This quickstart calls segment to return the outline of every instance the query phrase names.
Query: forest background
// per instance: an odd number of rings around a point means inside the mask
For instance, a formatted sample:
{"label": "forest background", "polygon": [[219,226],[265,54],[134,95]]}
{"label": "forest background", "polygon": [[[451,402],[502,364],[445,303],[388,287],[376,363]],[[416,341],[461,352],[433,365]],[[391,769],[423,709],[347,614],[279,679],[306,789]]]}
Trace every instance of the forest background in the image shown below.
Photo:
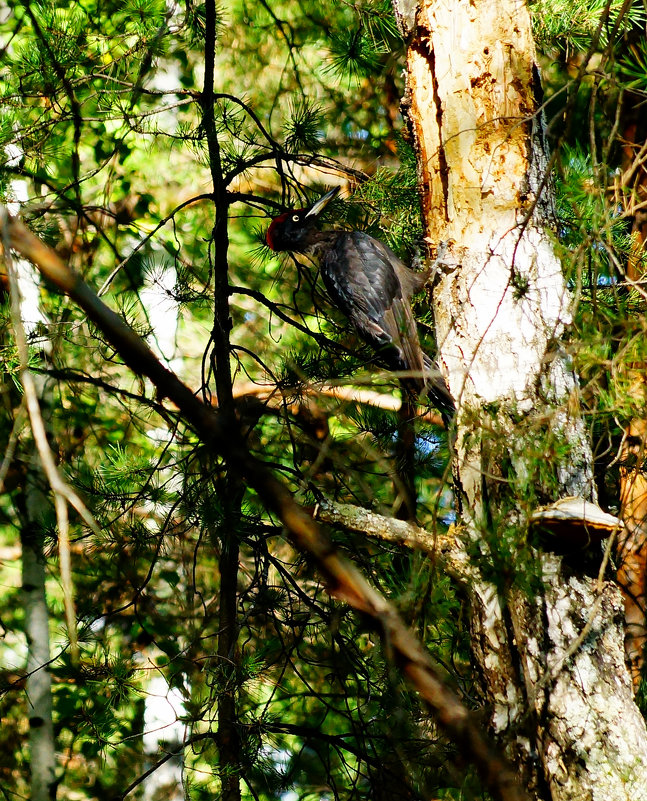
{"label": "forest background", "polygon": [[[425,241],[414,142],[403,116],[405,45],[390,3],[240,2],[171,5],[155,0],[5,4],[0,8],[2,197],[6,204],[129,323],[204,402],[219,411],[308,511],[329,524],[333,543],[391,603],[422,643],[463,705],[487,721],[490,713],[472,651],[468,594],[442,552],[458,523],[447,432],[433,409],[421,409],[413,437],[394,382],[331,306],[310,263],[270,254],[263,237],[270,219],[287,207],[302,207],[335,184],[345,189],[328,214],[329,223],[368,231],[389,244],[407,263],[422,266],[439,245]],[[378,625],[326,592],[315,563],[286,540],[285,526],[232,466],[204,443],[159,387],[132,372],[103,331],[60,291],[15,258],[29,351],[25,359],[8,294],[11,264],[3,280],[2,359],[0,546],[2,589],[0,791],[5,799],[237,798],[485,798],[487,780],[407,684]],[[575,303],[565,348],[579,378],[582,419],[591,438],[599,503],[607,512],[620,513],[626,476],[642,476],[644,393],[638,375],[645,358],[643,262],[647,63],[643,4],[539,0],[530,7],[545,97],[542,101],[556,201],[553,235]],[[32,374],[48,440],[71,501],[68,531],[25,417],[24,368]],[[488,579],[506,587],[514,564],[517,586],[532,593],[532,546],[517,530],[493,549]],[[403,548],[407,534],[383,521],[413,516],[429,538],[425,547]],[[435,352],[433,316],[424,292],[414,304],[424,347]],[[630,656],[638,708],[647,709],[638,655]],[[373,511],[370,524],[352,517],[359,509]]]}

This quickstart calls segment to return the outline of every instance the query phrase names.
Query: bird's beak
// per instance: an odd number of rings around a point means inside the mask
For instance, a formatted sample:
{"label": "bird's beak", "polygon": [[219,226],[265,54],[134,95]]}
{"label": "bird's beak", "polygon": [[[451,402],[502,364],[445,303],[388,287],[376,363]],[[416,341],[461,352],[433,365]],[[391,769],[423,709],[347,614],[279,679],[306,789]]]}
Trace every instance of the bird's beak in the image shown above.
{"label": "bird's beak", "polygon": [[306,218],[317,217],[324,209],[332,199],[336,196],[340,189],[340,186],[335,187],[319,199],[309,208],[306,214]]}

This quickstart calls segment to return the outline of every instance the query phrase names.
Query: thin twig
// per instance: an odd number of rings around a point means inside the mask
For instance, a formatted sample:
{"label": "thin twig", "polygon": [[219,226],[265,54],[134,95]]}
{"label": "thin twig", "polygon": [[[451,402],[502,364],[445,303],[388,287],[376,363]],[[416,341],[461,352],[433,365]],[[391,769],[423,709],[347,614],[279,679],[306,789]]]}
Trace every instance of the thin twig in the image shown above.
{"label": "thin twig", "polygon": [[24,401],[30,420],[32,432],[41,464],[54,495],[55,506],[59,536],[59,555],[66,621],[72,662],[77,664],[79,656],[69,540],[69,522],[67,510],[67,502],[71,504],[95,533],[100,533],[99,529],[88,509],[77,494],[64,480],[57,467],[47,439],[46,429],[42,416],[37,392],[32,373],[28,370],[28,361],[29,357],[27,339],[21,316],[21,300],[18,281],[11,256],[8,227],[6,223],[7,214],[5,208],[0,208],[0,223],[2,227],[4,258],[9,278],[11,299],[10,309],[13,329],[20,365],[20,378],[24,392]]}
{"label": "thin twig", "polygon": [[106,293],[115,277],[130,259],[167,223],[182,209],[191,204],[201,200],[214,198],[212,193],[206,193],[188,199],[177,206],[165,217],[156,225],[154,229],[141,239],[131,251],[113,270],[104,282],[97,294],[98,298],[102,296]]}
{"label": "thin twig", "polygon": [[0,494],[4,492],[4,483],[11,465],[22,427],[27,414],[24,397],[23,396],[20,406],[17,411],[13,426],[10,435],[0,469]]}
{"label": "thin twig", "polygon": [[308,513],[295,502],[290,492],[263,463],[251,456],[240,433],[228,420],[205,404],[172,372],[163,366],[151,350],[119,316],[100,301],[80,277],[64,264],[55,252],[40,241],[18,221],[6,215],[3,220],[6,235],[10,237],[12,247],[35,263],[46,277],[70,296],[99,328],[115,350],[136,374],[146,376],[154,383],[161,395],[170,399],[180,410],[185,421],[191,426],[206,445],[224,457],[232,468],[255,490],[268,511],[280,518],[294,546],[312,556],[325,580],[329,593],[368,616],[384,638],[402,670],[432,710],[438,722],[466,758],[473,761],[485,785],[497,801],[527,801],[528,795],[520,786],[516,773],[501,752],[486,736],[482,725],[445,683],[440,672],[423,646],[405,625],[395,609],[334,546]]}

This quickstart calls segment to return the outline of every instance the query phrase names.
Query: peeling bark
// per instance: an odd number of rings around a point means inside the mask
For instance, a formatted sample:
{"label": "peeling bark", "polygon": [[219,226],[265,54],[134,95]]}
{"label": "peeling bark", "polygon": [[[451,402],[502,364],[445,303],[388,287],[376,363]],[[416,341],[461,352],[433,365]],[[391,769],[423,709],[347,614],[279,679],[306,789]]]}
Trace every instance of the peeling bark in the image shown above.
{"label": "peeling bark", "polygon": [[[482,576],[471,587],[473,645],[492,727],[517,763],[524,782],[537,800],[647,799],[647,730],[633,699],[623,657],[621,599],[616,585],[587,575],[581,563],[527,548],[523,539],[528,520],[521,487],[531,485],[535,500],[543,504],[571,495],[595,501],[591,451],[578,410],[578,384],[559,342],[571,320],[570,299],[550,235],[552,200],[539,100],[541,96],[528,12],[524,0],[422,0],[412,23],[410,8],[398,14],[408,38],[406,111],[418,157],[420,188],[428,241],[446,246],[432,296],[440,361],[457,404],[456,437],[457,488],[474,570]],[[509,577],[497,589],[482,577],[496,567],[497,545],[512,531],[518,532],[518,548],[529,564],[508,564]],[[537,441],[546,446],[543,455],[534,453]]]}

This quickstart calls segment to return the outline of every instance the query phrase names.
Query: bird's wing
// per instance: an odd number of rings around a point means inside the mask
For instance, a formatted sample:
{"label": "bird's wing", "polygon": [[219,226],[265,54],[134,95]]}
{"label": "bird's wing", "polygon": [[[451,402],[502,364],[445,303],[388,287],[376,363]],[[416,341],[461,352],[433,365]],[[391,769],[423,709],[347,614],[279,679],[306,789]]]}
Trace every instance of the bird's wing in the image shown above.
{"label": "bird's wing", "polygon": [[393,369],[408,369],[422,373],[424,364],[415,321],[409,301],[413,285],[402,286],[399,274],[411,273],[387,246],[362,232],[340,232],[332,246],[326,250],[321,263],[322,277],[333,300],[348,317],[361,335],[375,347],[391,346],[394,351],[383,355],[394,363],[390,365]]}
{"label": "bird's wing", "polygon": [[397,348],[402,364],[399,369],[411,370],[416,374],[414,378],[416,383],[424,384],[423,372],[424,368],[424,359],[419,340],[416,322],[409,303],[400,298],[395,298],[391,307],[384,315],[383,324],[393,343]]}
{"label": "bird's wing", "polygon": [[402,295],[405,300],[410,301],[411,297],[422,289],[429,277],[430,271],[416,272],[412,270],[404,264],[386,244],[367,235],[359,233],[359,235],[370,239],[373,252],[391,264],[402,289]]}

